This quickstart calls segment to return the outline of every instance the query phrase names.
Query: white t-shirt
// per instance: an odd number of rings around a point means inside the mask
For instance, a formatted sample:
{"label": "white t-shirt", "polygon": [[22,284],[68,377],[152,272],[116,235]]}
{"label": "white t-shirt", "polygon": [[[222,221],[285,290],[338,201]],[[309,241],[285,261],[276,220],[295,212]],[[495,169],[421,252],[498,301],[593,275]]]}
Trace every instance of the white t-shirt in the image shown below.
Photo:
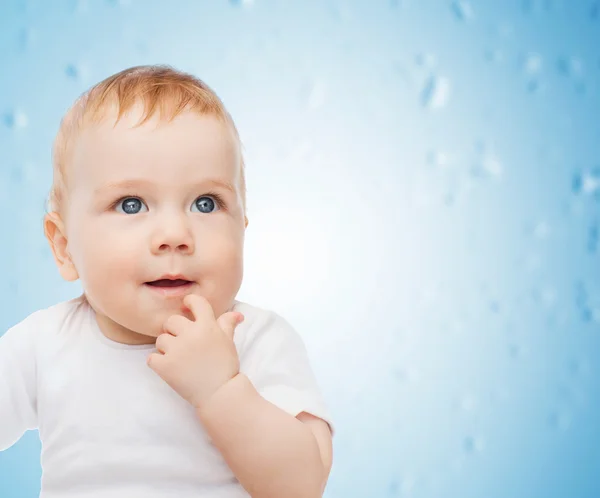
{"label": "white t-shirt", "polygon": [[[117,343],[104,336],[98,327],[93,310],[85,300],[75,299],[35,312],[0,336],[0,451],[12,446],[27,430],[38,428],[42,444],[41,463],[42,467],[41,498],[238,498],[249,497],[208,437],[190,404],[184,400],[147,365],[146,358],[154,349],[154,345],[126,345]],[[234,340],[240,360],[240,371],[247,375],[262,396],[294,417],[304,410],[325,420],[333,427],[329,413],[310,366],[305,346],[301,338],[285,320],[275,313],[235,300],[233,310],[244,313],[245,321],[236,328]]]}

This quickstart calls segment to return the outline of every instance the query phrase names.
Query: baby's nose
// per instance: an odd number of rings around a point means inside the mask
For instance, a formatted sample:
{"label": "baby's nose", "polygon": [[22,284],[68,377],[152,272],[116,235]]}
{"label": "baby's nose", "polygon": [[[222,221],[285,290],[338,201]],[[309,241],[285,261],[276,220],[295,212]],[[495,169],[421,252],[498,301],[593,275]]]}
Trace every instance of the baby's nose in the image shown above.
{"label": "baby's nose", "polygon": [[156,231],[152,242],[153,252],[158,253],[162,253],[171,251],[175,251],[185,253],[190,253],[194,251],[195,247],[194,240],[191,232],[185,223],[177,222],[167,224]]}
{"label": "baby's nose", "polygon": [[190,244],[183,243],[179,244],[162,243],[158,249],[159,252],[165,252],[171,250],[176,250],[180,252],[190,252]]}

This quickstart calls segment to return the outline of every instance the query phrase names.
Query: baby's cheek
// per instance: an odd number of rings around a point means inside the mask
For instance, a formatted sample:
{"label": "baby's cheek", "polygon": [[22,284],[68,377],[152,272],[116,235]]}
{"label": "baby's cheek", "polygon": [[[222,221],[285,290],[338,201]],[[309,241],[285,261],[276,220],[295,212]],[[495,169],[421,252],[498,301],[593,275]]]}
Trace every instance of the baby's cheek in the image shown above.
{"label": "baby's cheek", "polygon": [[90,238],[86,241],[85,248],[84,267],[80,273],[87,279],[89,283],[108,281],[123,281],[132,277],[135,271],[137,258],[135,249],[129,244],[121,244],[109,238],[98,238],[95,240]]}
{"label": "baby's cheek", "polygon": [[218,282],[225,287],[236,286],[241,278],[243,270],[243,255],[241,249],[231,244],[220,244],[213,254],[213,258],[208,266],[210,278]]}
{"label": "baby's cheek", "polygon": [[236,295],[240,288],[243,276],[243,253],[241,244],[236,243],[231,239],[222,239],[212,247],[210,260],[205,260],[203,279],[204,277],[204,290],[208,293],[207,297],[212,301],[213,307],[221,308],[229,306],[231,299]]}

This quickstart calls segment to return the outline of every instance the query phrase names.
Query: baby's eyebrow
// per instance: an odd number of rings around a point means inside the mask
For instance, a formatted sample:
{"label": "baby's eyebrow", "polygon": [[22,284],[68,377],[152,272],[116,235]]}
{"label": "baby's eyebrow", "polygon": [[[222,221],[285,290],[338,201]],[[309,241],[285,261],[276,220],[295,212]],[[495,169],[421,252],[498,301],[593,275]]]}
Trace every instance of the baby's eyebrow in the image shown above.
{"label": "baby's eyebrow", "polygon": [[[122,190],[146,188],[151,188],[157,185],[154,182],[143,179],[128,179],[120,181],[107,183],[93,190],[95,195],[101,195],[112,190]],[[194,185],[196,188],[200,188],[209,186],[218,187],[230,191],[231,193],[235,193],[235,189],[232,183],[228,180],[216,178],[212,178],[199,181]]]}

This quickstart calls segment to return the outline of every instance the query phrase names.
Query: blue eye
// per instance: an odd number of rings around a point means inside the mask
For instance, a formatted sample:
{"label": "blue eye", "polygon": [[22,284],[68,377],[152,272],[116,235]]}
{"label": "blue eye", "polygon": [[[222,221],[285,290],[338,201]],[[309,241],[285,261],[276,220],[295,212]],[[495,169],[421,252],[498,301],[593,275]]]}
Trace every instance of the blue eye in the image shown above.
{"label": "blue eye", "polygon": [[[193,211],[207,214],[219,210],[224,205],[223,202],[219,196],[211,194],[198,197],[194,202],[191,209]],[[118,212],[124,214],[133,215],[144,211],[148,211],[148,208],[144,202],[138,197],[125,197],[115,203],[114,208]]]}
{"label": "blue eye", "polygon": [[218,203],[211,197],[207,196],[201,196],[195,200],[192,206],[192,210],[193,212],[195,207],[199,212],[204,213],[210,213],[214,211],[215,207],[218,207]]}
{"label": "blue eye", "polygon": [[131,198],[126,198],[118,202],[116,206],[117,211],[121,212],[125,214],[136,214],[142,211],[143,208],[147,208],[143,202],[139,198],[129,197]]}

